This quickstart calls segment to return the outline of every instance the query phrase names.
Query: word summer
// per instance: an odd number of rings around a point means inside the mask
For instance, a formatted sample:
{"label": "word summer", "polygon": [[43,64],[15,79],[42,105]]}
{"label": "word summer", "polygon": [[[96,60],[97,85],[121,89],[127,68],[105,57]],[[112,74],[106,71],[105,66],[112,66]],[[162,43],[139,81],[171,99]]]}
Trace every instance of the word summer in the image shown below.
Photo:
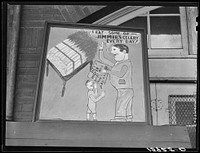
{"label": "word summer", "polygon": [[100,39],[106,39],[107,43],[126,43],[135,44],[139,43],[139,36],[137,35],[127,35],[129,36],[125,35],[127,36],[123,35],[98,35],[97,38]]}

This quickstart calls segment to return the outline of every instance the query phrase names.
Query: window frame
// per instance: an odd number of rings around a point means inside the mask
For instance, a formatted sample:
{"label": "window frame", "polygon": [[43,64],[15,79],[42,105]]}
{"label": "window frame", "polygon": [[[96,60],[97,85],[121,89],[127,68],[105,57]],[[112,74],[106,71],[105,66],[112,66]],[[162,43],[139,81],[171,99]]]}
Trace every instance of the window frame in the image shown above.
{"label": "window frame", "polygon": [[[150,57],[153,56],[184,56],[189,55],[188,50],[188,44],[187,31],[186,14],[185,7],[179,7],[180,14],[152,14],[150,15],[150,11],[149,10],[146,14],[147,18],[147,23],[148,43],[148,53]],[[151,41],[150,34],[151,36],[150,25],[150,16],[175,16],[180,16],[180,21],[181,35],[183,48],[162,48],[154,49],[156,48],[151,48]]]}
{"label": "window frame", "polygon": [[188,42],[189,46],[188,48],[190,57],[191,56],[197,56],[197,55],[198,37],[197,39],[198,35],[197,26],[198,26],[197,19],[199,13],[198,12],[198,7],[186,7],[185,9],[187,20],[188,36]]}

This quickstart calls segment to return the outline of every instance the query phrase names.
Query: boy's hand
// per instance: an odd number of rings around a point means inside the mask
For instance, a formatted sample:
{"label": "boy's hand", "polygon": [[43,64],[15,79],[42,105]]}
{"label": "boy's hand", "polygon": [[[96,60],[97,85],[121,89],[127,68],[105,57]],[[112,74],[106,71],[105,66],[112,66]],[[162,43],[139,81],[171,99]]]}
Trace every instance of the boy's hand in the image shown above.
{"label": "boy's hand", "polygon": [[95,82],[94,87],[96,90],[97,88],[97,84]]}
{"label": "boy's hand", "polygon": [[104,69],[100,72],[105,73],[106,73],[110,74],[111,72],[111,70],[106,70]]}
{"label": "boy's hand", "polygon": [[106,73],[108,72],[104,69],[103,68],[102,73]]}
{"label": "boy's hand", "polygon": [[100,46],[99,44],[99,50],[102,51],[103,51],[103,49],[104,43],[102,42]]}
{"label": "boy's hand", "polygon": [[102,91],[102,96],[105,96],[105,91]]}

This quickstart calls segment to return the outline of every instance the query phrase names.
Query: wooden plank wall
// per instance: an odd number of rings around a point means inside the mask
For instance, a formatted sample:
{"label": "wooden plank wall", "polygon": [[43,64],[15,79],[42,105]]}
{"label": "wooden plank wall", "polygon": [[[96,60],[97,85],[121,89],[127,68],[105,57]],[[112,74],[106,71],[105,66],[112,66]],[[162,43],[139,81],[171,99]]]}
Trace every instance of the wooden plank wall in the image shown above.
{"label": "wooden plank wall", "polygon": [[[31,121],[33,117],[33,109],[36,91],[36,86],[38,77],[38,73],[41,55],[42,55],[42,46],[44,29],[44,25],[45,21],[54,21],[67,23],[68,22],[76,22],[106,6],[90,6],[68,5],[23,5],[21,10],[21,14],[19,44],[17,64],[16,78],[16,82],[14,111],[14,121],[21,121],[25,122],[27,121]],[[9,6],[8,17],[8,34],[9,34],[8,38],[12,37],[12,33],[10,29],[12,29],[12,6],[13,5]],[[9,51],[9,44],[8,49]]]}
{"label": "wooden plank wall", "polygon": [[197,40],[198,42],[197,37],[198,37],[197,32],[197,28],[198,22],[197,24],[198,11],[198,7],[188,7],[186,8],[187,18],[188,34],[189,46],[189,50],[190,54],[197,54]]}
{"label": "wooden plank wall", "polygon": [[66,122],[49,122],[47,121],[43,122],[6,122],[6,146],[67,146],[90,147],[127,147],[131,148],[160,147],[166,147],[179,148],[177,147],[191,148],[190,142],[188,134],[186,127],[176,126],[168,126],[170,125],[161,126],[136,125],[133,123],[122,123],[88,122],[87,121],[79,122],[70,121]]}

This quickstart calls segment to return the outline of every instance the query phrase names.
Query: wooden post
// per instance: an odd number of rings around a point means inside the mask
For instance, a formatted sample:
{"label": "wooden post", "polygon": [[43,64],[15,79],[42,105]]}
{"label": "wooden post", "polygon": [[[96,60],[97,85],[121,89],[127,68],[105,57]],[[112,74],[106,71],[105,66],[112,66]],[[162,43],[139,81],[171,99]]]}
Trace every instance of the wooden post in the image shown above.
{"label": "wooden post", "polygon": [[196,7],[188,7],[186,8],[187,10],[187,17],[188,29],[189,45],[189,53],[192,54],[197,54],[197,33],[196,28],[197,24],[196,19],[198,15],[198,8]]}
{"label": "wooden post", "polygon": [[9,52],[8,63],[7,80],[7,86],[6,103],[6,120],[8,121],[12,121],[13,119],[13,112],[14,98],[15,88],[15,84],[16,78],[15,80],[16,72],[16,66],[18,46],[19,35],[20,23],[20,14],[21,6],[19,5],[15,5],[14,8],[13,13],[13,17],[12,32],[10,41],[12,41],[8,44],[10,44],[8,52]]}

